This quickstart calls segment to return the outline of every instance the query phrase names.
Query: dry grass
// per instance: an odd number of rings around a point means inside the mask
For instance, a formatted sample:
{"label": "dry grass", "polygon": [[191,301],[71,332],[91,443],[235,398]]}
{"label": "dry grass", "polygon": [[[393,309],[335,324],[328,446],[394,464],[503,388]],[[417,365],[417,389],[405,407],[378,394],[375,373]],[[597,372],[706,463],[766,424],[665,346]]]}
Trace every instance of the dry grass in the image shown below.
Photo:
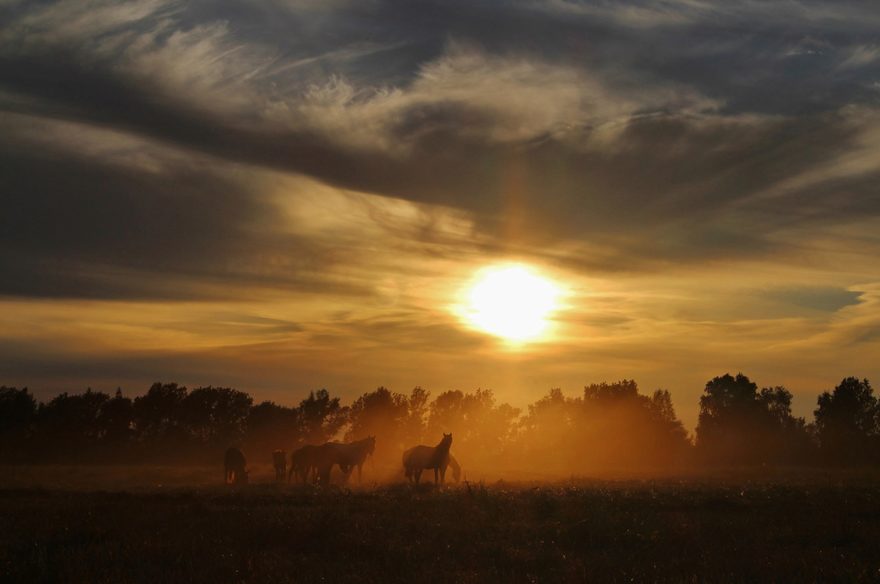
{"label": "dry grass", "polygon": [[551,484],[460,485],[442,490],[395,485],[329,492],[264,483],[237,489],[220,486],[218,469],[20,467],[6,469],[0,488],[0,580],[14,582],[311,582],[479,581],[664,582],[867,582],[880,580],[880,483],[868,476],[795,475],[768,480],[717,476],[676,480],[585,480]]}

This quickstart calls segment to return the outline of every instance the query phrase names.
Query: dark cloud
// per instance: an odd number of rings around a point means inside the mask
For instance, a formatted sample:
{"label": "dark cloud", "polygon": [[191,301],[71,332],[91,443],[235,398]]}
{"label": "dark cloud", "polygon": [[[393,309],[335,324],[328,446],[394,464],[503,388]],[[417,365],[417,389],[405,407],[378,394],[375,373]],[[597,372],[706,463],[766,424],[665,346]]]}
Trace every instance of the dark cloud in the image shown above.
{"label": "dark cloud", "polygon": [[799,308],[825,312],[835,312],[847,306],[857,305],[861,292],[842,289],[819,287],[803,287],[801,288],[791,288],[768,291],[764,294],[769,299],[789,304]]}
{"label": "dark cloud", "polygon": [[163,164],[160,169],[132,167],[60,149],[9,144],[0,147],[0,182],[4,194],[0,230],[0,295],[51,297],[153,299],[248,298],[258,289],[366,294],[366,290],[354,284],[327,280],[323,275],[333,261],[324,243],[305,239],[282,230],[276,207],[259,190],[261,183],[251,175],[185,162]]}
{"label": "dark cloud", "polygon": [[[678,264],[772,256],[786,251],[781,231],[878,215],[875,175],[833,173],[834,161],[865,146],[861,135],[875,120],[880,59],[874,57],[880,13],[874,4],[847,1],[831,13],[822,3],[683,3],[445,2],[306,3],[294,7],[272,2],[159,5],[95,31],[64,28],[59,20],[72,4],[13,5],[4,9],[12,25],[0,40],[0,108],[44,120],[64,120],[147,138],[224,166],[232,164],[305,174],[336,186],[468,211],[488,238],[485,249],[539,254],[554,241],[581,242],[604,250],[559,261],[604,270],[647,270]],[[256,187],[225,171],[183,163],[155,172],[116,166],[61,149],[41,153],[23,142],[6,141],[0,163],[5,212],[0,217],[0,294],[30,296],[182,298],[235,294],[233,283],[320,290],[326,284],[314,268],[324,260],[319,243],[273,230],[276,211]],[[318,94],[327,102],[302,114],[303,94],[335,75],[349,82]],[[830,173],[767,198],[780,185],[825,166]],[[527,107],[516,101],[518,91],[533,90],[546,81],[552,89]],[[261,56],[252,64],[240,54],[251,49]],[[282,124],[269,111],[291,110]],[[226,28],[205,31],[198,27],[223,21]],[[240,60],[232,72],[211,68]],[[450,41],[466,47],[450,57]],[[271,254],[273,269],[257,269]]]}

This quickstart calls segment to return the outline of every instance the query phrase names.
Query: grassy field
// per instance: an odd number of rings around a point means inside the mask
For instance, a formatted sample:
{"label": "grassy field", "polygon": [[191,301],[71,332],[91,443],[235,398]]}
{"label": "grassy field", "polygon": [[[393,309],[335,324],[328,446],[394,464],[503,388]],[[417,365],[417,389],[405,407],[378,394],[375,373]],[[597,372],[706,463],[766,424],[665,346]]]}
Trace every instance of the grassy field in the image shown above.
{"label": "grassy field", "polygon": [[714,476],[656,480],[583,480],[544,484],[462,484],[439,490],[425,486],[415,489],[403,484],[323,491],[265,483],[236,488],[220,486],[218,469],[6,467],[0,487],[0,579],[4,582],[340,582],[480,582],[880,582],[880,483],[872,478],[836,475],[778,476],[768,480]]}

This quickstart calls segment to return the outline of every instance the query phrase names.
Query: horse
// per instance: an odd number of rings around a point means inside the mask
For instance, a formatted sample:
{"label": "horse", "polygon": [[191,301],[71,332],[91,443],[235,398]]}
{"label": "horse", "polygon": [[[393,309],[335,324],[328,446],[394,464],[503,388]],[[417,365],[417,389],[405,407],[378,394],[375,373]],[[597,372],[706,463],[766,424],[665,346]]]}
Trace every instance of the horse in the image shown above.
{"label": "horse", "polygon": [[442,439],[436,447],[421,445],[411,448],[403,454],[403,464],[407,478],[416,484],[419,483],[422,471],[426,469],[434,469],[435,484],[445,483],[445,474],[450,458],[449,452],[452,442],[452,434],[444,434]]}
{"label": "horse", "polygon": [[448,466],[452,468],[454,482],[459,483],[461,476],[461,467],[456,459],[450,454],[448,460]]}
{"label": "horse", "polygon": [[279,449],[273,450],[273,460],[276,476],[276,481],[280,482],[284,480],[286,473],[286,451]]}
{"label": "horse", "polygon": [[225,454],[225,472],[224,479],[226,484],[247,484],[248,480],[248,472],[246,469],[246,460],[242,452],[238,448],[230,447]]}
{"label": "horse", "polygon": [[347,481],[355,466],[358,470],[358,482],[362,483],[362,468],[367,456],[372,455],[375,448],[375,436],[371,436],[364,439],[350,443],[329,442],[322,445],[316,450],[315,458],[317,471],[317,478],[325,485],[329,484],[331,470],[334,464],[338,464],[344,476],[343,483]]}
{"label": "horse", "polygon": [[304,485],[308,482],[309,475],[316,467],[315,463],[317,451],[320,447],[316,445],[305,445],[300,448],[292,452],[290,456],[290,468],[288,474],[288,482],[290,482],[291,477],[295,472],[297,477],[301,479]]}

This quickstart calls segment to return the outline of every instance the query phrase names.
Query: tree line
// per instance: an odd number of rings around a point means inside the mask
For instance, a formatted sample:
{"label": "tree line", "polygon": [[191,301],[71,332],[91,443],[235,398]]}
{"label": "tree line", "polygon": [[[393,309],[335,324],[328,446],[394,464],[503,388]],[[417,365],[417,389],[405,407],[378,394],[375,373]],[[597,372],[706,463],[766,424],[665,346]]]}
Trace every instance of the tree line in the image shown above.
{"label": "tree line", "polygon": [[119,390],[113,395],[89,389],[79,394],[63,393],[46,402],[38,402],[27,388],[0,387],[0,461],[9,463],[160,462],[215,462],[229,445],[239,445],[255,461],[269,462],[273,449],[375,436],[378,464],[400,465],[400,452],[417,443],[433,444],[442,433],[453,432],[455,454],[466,466],[572,474],[607,469],[665,469],[689,466],[814,465],[860,465],[880,463],[880,407],[868,380],[849,377],[819,396],[812,421],[792,415],[792,392],[781,386],[760,388],[744,374],[726,374],[707,381],[701,398],[698,425],[690,436],[676,415],[669,390],[643,394],[634,380],[587,385],[579,396],[566,396],[558,387],[523,410],[498,402],[492,390],[444,391],[434,397],[420,386],[405,395],[380,387],[345,405],[325,389],[312,392],[295,407],[266,401],[256,404],[248,393],[227,387],[199,387],[191,390],[175,383],[154,383],[145,394],[130,399]]}

